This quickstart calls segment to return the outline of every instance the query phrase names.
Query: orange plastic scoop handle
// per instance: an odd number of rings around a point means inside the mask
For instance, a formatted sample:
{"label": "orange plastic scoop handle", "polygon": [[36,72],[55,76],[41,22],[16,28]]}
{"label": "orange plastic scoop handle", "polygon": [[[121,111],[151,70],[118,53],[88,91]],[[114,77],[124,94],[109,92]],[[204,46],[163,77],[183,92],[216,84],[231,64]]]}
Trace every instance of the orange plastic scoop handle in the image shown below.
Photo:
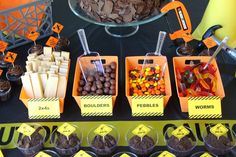
{"label": "orange plastic scoop handle", "polygon": [[172,1],[165,5],[161,10],[162,13],[166,13],[174,9],[178,19],[181,29],[171,34],[169,34],[171,40],[175,40],[179,38],[182,38],[183,33],[191,34],[192,30],[192,26],[190,18],[186,8],[182,2],[178,1]]}

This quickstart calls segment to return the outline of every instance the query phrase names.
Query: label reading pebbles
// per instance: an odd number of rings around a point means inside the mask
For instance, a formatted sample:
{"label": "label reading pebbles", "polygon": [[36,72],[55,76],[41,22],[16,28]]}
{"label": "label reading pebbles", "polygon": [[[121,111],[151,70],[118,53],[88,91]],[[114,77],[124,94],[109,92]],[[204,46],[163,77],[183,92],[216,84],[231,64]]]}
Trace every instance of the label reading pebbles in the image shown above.
{"label": "label reading pebbles", "polygon": [[142,124],[140,125],[133,130],[132,133],[135,135],[140,136],[138,137],[142,138],[150,132],[150,128]]}
{"label": "label reading pebbles", "polygon": [[199,157],[213,157],[213,156],[206,152]]}
{"label": "label reading pebbles", "polygon": [[76,128],[68,123],[64,123],[64,124],[60,126],[57,130],[57,131],[63,135],[66,135],[64,136],[69,137],[76,129]]}
{"label": "label reading pebbles", "polygon": [[160,155],[156,156],[158,157],[175,157],[175,155],[167,151],[162,152]]}
{"label": "label reading pebbles", "polygon": [[82,150],[81,150],[77,153],[76,153],[74,157],[93,157],[84,151]]}
{"label": "label reading pebbles", "polygon": [[190,131],[183,126],[181,126],[179,127],[172,132],[172,135],[176,137],[180,140],[184,137],[188,135],[190,132]]}
{"label": "label reading pebbles", "polygon": [[29,125],[25,123],[23,123],[17,130],[18,132],[24,134],[22,135],[31,136],[35,131],[35,129]]}
{"label": "label reading pebbles", "polygon": [[51,157],[53,156],[46,154],[48,153],[43,152],[39,152],[35,157]]}
{"label": "label reading pebbles", "polygon": [[112,130],[112,128],[107,125],[103,124],[102,124],[96,129],[95,129],[94,133],[98,135],[103,136],[103,137],[110,133]]}
{"label": "label reading pebbles", "polygon": [[219,138],[220,137],[224,135],[228,132],[228,130],[225,126],[221,124],[218,124],[216,125],[210,129],[210,132],[215,135],[215,136]]}

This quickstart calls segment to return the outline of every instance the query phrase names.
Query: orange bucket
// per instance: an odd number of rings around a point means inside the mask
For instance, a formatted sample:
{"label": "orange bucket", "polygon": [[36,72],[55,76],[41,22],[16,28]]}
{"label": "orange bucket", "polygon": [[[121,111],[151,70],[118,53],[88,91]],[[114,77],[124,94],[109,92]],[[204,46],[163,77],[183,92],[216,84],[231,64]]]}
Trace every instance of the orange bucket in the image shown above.
{"label": "orange bucket", "polygon": [[[138,66],[142,65],[145,58],[145,56],[133,56],[131,57],[126,57],[125,64],[126,68],[125,72],[126,76],[126,96],[129,102],[131,108],[132,110],[132,97],[130,94],[129,74],[129,71],[133,69]],[[166,68],[164,74],[165,86],[165,90],[166,94],[164,97],[164,108],[165,108],[169,100],[172,95],[171,85],[169,72],[168,63],[166,66]],[[165,63],[167,63],[167,59],[165,56],[152,56],[151,59],[152,64],[157,64],[163,67]],[[148,60],[150,60],[149,58]]]}
{"label": "orange bucket", "polygon": [[[19,98],[24,104],[28,109],[28,102],[31,98],[28,96],[27,95],[23,87],[22,87]],[[59,98],[60,113],[63,113],[64,111],[64,105],[65,97],[61,97],[63,98]],[[67,76],[67,81],[68,83],[68,78],[70,66],[70,60],[69,62]],[[47,99],[46,97],[45,99]],[[66,88],[67,90],[67,87]]]}
{"label": "orange bucket", "polygon": [[[84,76],[81,76],[81,71],[79,61],[79,57],[77,60],[75,72],[74,77],[74,81],[72,95],[76,101],[79,107],[81,108],[81,98],[84,96],[79,96],[79,92],[78,91],[80,78]],[[118,57],[116,56],[100,56],[101,59],[104,65],[108,65],[113,62],[117,63],[116,64],[116,90],[115,95],[113,95],[111,96],[112,102],[112,108],[114,108],[115,103],[118,93]],[[93,64],[93,60],[97,60],[97,58],[92,56],[85,56],[83,57],[82,58],[81,56],[80,61],[88,64],[85,65],[90,66],[94,66]],[[103,96],[95,96],[101,98],[105,96]],[[97,116],[99,116],[98,114]]]}
{"label": "orange bucket", "polygon": [[[179,99],[182,112],[188,112],[188,97],[180,97],[179,95],[179,91],[177,83],[176,70],[177,68],[182,69],[186,66],[192,61],[203,62],[208,62],[210,58],[209,56],[188,56],[186,57],[175,57],[173,58],[173,62],[175,78],[177,92]],[[218,96],[222,99],[221,100],[225,97],[225,94],[222,82],[221,77],[217,63],[215,59],[210,63],[217,69],[216,73],[217,83],[217,87],[216,96]]]}

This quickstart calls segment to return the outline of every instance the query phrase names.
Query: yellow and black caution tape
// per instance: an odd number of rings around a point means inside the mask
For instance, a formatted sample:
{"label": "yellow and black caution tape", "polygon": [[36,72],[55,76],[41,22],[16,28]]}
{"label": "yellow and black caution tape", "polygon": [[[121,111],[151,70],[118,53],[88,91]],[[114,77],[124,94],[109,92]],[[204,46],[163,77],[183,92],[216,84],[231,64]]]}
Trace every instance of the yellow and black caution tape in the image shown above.
{"label": "yellow and black caution tape", "polygon": [[112,97],[113,96],[109,96],[103,95],[105,96],[81,96],[81,99],[111,99]]}
{"label": "yellow and black caution tape", "polygon": [[144,113],[140,112],[136,112],[138,113],[132,113],[132,116],[136,117],[147,116],[164,116],[164,113],[154,112],[142,112]]}
{"label": "yellow and black caution tape", "polygon": [[60,117],[60,115],[40,115],[36,116],[29,116],[29,119],[59,119]]}
{"label": "yellow and black caution tape", "polygon": [[162,95],[156,95],[158,96],[132,96],[132,99],[157,99],[165,97]]}
{"label": "yellow and black caution tape", "polygon": [[218,96],[209,96],[207,97],[189,97],[188,100],[195,101],[208,100],[217,100],[221,98]]}
{"label": "yellow and black caution tape", "polygon": [[87,113],[81,113],[81,115],[85,117],[86,116],[111,116],[114,114],[111,112],[91,112]]}

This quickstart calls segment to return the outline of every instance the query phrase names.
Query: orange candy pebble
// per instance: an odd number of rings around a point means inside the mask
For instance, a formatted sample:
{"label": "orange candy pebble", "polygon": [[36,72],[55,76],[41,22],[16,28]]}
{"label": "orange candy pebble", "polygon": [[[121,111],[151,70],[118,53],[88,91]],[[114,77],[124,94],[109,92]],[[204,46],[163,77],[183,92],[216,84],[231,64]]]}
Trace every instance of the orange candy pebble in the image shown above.
{"label": "orange candy pebble", "polygon": [[139,89],[138,91],[138,88],[134,88],[133,92],[136,93],[138,93]]}
{"label": "orange candy pebble", "polygon": [[153,89],[151,92],[151,95],[155,95],[156,93]]}
{"label": "orange candy pebble", "polygon": [[160,95],[161,93],[158,89],[156,92],[157,95]]}
{"label": "orange candy pebble", "polygon": [[156,74],[160,73],[160,70],[155,70],[155,73],[158,73]]}
{"label": "orange candy pebble", "polygon": [[150,81],[149,83],[150,85],[154,85],[154,81]]}
{"label": "orange candy pebble", "polygon": [[165,85],[163,84],[159,87],[161,87],[161,89],[165,89]]}
{"label": "orange candy pebble", "polygon": [[146,87],[142,87],[142,91],[145,92],[146,91]]}
{"label": "orange candy pebble", "polygon": [[161,92],[165,92],[165,89],[160,89]]}

